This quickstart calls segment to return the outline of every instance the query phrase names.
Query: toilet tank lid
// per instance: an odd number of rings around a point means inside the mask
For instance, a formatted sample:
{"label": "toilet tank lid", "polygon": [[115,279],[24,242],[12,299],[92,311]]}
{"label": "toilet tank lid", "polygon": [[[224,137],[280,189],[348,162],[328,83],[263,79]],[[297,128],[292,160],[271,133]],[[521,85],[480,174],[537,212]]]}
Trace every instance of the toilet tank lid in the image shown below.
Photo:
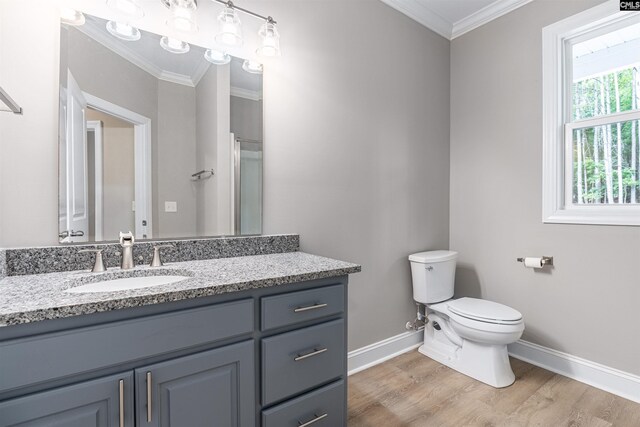
{"label": "toilet tank lid", "polygon": [[421,263],[433,263],[442,262],[455,259],[457,258],[458,253],[454,251],[444,250],[435,250],[433,251],[428,251],[412,254],[409,257],[409,261]]}

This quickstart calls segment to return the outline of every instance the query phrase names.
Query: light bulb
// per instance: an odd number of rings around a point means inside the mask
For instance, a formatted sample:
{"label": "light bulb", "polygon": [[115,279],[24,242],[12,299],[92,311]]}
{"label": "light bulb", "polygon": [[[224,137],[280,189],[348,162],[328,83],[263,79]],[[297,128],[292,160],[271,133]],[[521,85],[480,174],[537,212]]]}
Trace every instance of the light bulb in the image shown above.
{"label": "light bulb", "polygon": [[176,54],[181,54],[189,52],[190,48],[189,44],[185,42],[175,38],[166,36],[163,36],[160,41],[161,47],[169,52]]}
{"label": "light bulb", "polygon": [[123,40],[130,41],[136,41],[140,39],[141,35],[140,31],[136,28],[126,23],[119,22],[113,21],[107,21],[106,27],[109,33],[115,37]]}
{"label": "light bulb", "polygon": [[280,37],[278,31],[274,22],[269,18],[269,20],[263,24],[260,29],[259,34],[262,39],[262,46],[256,50],[256,53],[261,56],[267,57],[280,56],[280,45],[279,41]]}
{"label": "light bulb", "polygon": [[263,72],[263,65],[260,63],[253,61],[249,60],[245,60],[243,63],[242,68],[247,72],[253,74],[262,74]]}
{"label": "light bulb", "polygon": [[217,65],[223,65],[228,64],[231,60],[231,56],[223,52],[211,49],[207,49],[205,52],[204,57],[207,61]]}
{"label": "light bulb", "polygon": [[136,0],[107,0],[107,6],[113,10],[120,13],[125,15],[130,18],[139,19],[144,16],[144,11],[141,7]]}
{"label": "light bulb", "polygon": [[175,30],[181,32],[195,32],[199,30],[196,22],[195,14],[197,7],[197,5],[194,0],[171,0],[170,5],[171,17],[166,23]]}
{"label": "light bulb", "polygon": [[231,7],[226,6],[218,16],[218,21],[220,25],[220,32],[215,37],[215,41],[218,43],[229,46],[239,46],[243,44],[242,35],[241,23],[236,11]]}
{"label": "light bulb", "polygon": [[61,19],[62,23],[70,25],[79,26],[85,24],[85,17],[83,13],[74,9],[68,8],[62,8],[60,11]]}

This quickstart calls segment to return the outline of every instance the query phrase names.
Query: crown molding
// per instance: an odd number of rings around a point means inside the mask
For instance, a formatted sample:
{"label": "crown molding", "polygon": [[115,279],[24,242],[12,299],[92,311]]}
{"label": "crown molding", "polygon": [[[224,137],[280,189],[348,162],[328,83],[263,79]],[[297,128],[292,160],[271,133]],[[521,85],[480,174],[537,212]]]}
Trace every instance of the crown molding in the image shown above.
{"label": "crown molding", "polygon": [[380,0],[384,3],[402,13],[426,27],[449,40],[451,39],[452,29],[452,24],[434,12],[425,5],[417,0]]}
{"label": "crown molding", "polygon": [[[190,76],[163,70],[151,62],[134,51],[127,48],[120,43],[112,36],[89,25],[74,27],[86,35],[110,50],[158,79],[182,85],[193,87],[197,84]],[[198,81],[206,71],[206,68],[199,77]]]}
{"label": "crown molding", "polygon": [[384,3],[402,13],[426,27],[449,40],[452,40],[501,16],[502,16],[534,0],[497,0],[476,12],[452,24],[430,9],[425,0],[380,0]]}
{"label": "crown molding", "polygon": [[454,23],[451,30],[451,35],[450,39],[454,39],[510,12],[529,3],[534,0],[497,0],[476,12]]}
{"label": "crown molding", "polygon": [[230,95],[233,96],[247,99],[255,101],[258,101],[262,99],[262,92],[249,90],[247,89],[236,87],[230,87]]}

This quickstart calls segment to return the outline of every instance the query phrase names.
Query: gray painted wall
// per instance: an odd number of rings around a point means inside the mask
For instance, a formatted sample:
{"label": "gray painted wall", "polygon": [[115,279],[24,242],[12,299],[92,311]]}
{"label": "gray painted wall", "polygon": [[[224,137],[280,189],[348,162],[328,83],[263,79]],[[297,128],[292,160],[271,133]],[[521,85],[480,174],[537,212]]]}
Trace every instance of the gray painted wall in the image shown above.
{"label": "gray painted wall", "polygon": [[302,250],[363,264],[362,273],[351,276],[349,288],[349,349],[355,349],[403,332],[405,322],[415,315],[407,255],[422,250],[448,247],[449,181],[449,42],[379,1],[289,1],[249,2],[247,6],[258,5],[282,22],[283,56],[267,64],[264,76],[264,233],[277,233],[286,231],[300,233]]}
{"label": "gray painted wall", "polygon": [[231,118],[230,127],[235,136],[240,138],[253,140],[262,141],[263,137],[263,104],[262,100],[253,100],[231,95],[230,100]]}
{"label": "gray painted wall", "polygon": [[[640,254],[640,228],[543,224],[541,219],[542,147],[541,28],[597,4],[597,0],[575,1],[536,1],[454,40],[451,45],[451,248],[460,252],[456,286],[458,296],[469,295],[478,296],[510,305],[525,314],[526,328],[523,339],[639,375],[640,344],[636,338],[640,335],[640,290],[637,265]],[[554,255],[555,267],[549,272],[535,272],[516,262],[516,257]]]}
{"label": "gray painted wall", "polygon": [[[158,85],[158,167],[160,172],[157,177],[158,197],[155,201],[158,214],[155,218],[162,237],[187,237],[196,236],[196,189],[190,179],[191,174],[197,172],[196,163],[196,97],[195,88],[159,80]],[[173,201],[177,202],[178,211],[174,213],[165,212],[164,205],[165,201]]]}

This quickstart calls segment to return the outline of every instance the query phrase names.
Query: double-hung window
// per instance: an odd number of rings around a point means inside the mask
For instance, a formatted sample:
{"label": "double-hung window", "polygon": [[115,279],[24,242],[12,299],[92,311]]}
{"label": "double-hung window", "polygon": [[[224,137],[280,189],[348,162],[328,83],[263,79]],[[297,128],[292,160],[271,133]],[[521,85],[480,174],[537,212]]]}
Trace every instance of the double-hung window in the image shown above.
{"label": "double-hung window", "polygon": [[553,223],[610,224],[615,225],[640,225],[640,13],[619,11],[620,1],[607,1],[596,7],[544,28],[543,39],[543,221]]}

